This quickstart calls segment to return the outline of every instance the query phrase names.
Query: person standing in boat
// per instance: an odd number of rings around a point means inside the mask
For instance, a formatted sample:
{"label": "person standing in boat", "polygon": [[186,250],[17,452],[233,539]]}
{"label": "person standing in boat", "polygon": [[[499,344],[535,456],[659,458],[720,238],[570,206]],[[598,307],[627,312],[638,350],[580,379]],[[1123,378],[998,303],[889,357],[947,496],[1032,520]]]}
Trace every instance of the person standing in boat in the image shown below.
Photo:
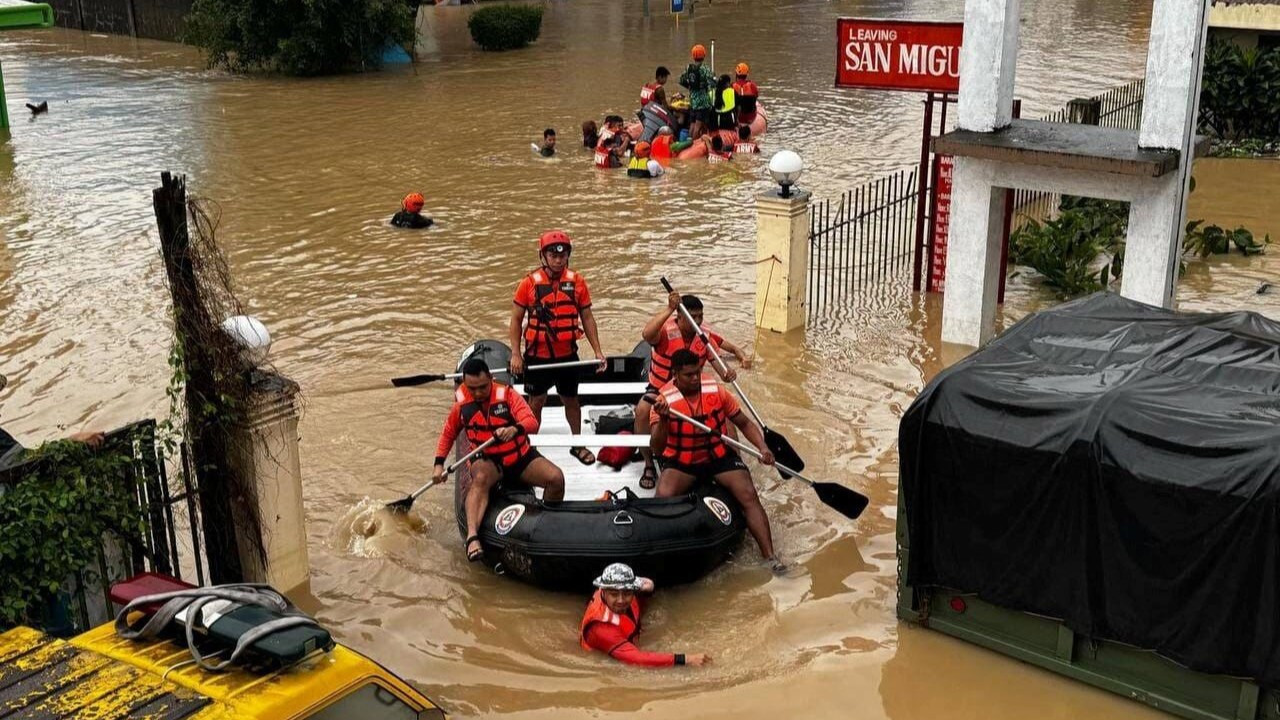
{"label": "person standing in boat", "polygon": [[640,650],[633,641],[640,631],[643,605],[638,595],[649,595],[655,590],[653,580],[636,576],[631,567],[622,563],[613,563],[593,582],[597,589],[590,600],[580,624],[579,641],[584,650],[598,650],[617,660],[632,665],[651,667],[667,667],[675,665],[701,666],[711,661],[711,657],[703,653],[665,653]]}
{"label": "person standing in boat", "polygon": [[517,487],[521,484],[543,488],[543,502],[558,502],[564,498],[564,472],[530,445],[528,436],[537,432],[539,424],[528,404],[514,389],[493,380],[487,364],[481,358],[471,358],[462,364],[462,382],[455,391],[455,402],[447,418],[438,443],[433,472],[434,483],[444,482],[445,461],[460,433],[464,433],[470,445],[468,452],[493,437],[497,438],[496,442],[468,464],[471,480],[464,502],[467,530],[464,547],[468,561],[477,562],[484,555],[477,529],[487,509],[491,489],[500,482],[509,487]]}
{"label": "person standing in boat", "polygon": [[[540,267],[523,278],[516,288],[509,324],[509,339],[513,354],[510,363],[511,373],[523,376],[527,367],[578,360],[578,340],[585,336],[599,362],[598,372],[606,368],[606,360],[600,344],[589,290],[585,278],[568,267],[572,248],[571,238],[560,229],[543,233],[539,241]],[[564,405],[571,434],[580,434],[581,406],[578,395],[578,367],[528,373],[524,385],[534,415],[539,423],[550,387],[554,385]],[[570,447],[570,454],[585,466],[595,463],[595,455],[584,446]]]}
{"label": "person standing in boat", "polygon": [[679,84],[688,89],[692,122],[702,122],[704,127],[713,127],[714,122],[713,103],[713,95],[716,84],[716,78],[710,68],[704,65],[707,52],[703,45],[697,44],[691,48],[691,61],[679,80]]}
{"label": "person standing in boat", "polygon": [[749,77],[750,68],[746,62],[740,62],[735,69],[735,79],[732,86],[736,96],[737,120],[739,124],[748,126],[757,118],[757,105],[759,94],[759,88]]}
{"label": "person standing in boat", "polygon": [[729,490],[742,508],[749,531],[757,543],[765,562],[775,574],[784,574],[788,568],[775,554],[768,517],[760,501],[750,473],[739,455],[716,435],[704,431],[672,414],[672,409],[694,419],[720,433],[726,433],[735,425],[749,443],[759,450],[762,464],[773,465],[774,459],[759,427],[747,417],[732,394],[701,372],[703,360],[689,350],[681,349],[671,356],[673,380],[661,388],[653,404],[650,449],[661,457],[663,467],[655,497],[672,497],[687,494],[697,478],[710,477]]}
{"label": "person standing in boat", "polygon": [[[710,358],[712,352],[719,352],[721,348],[730,352],[736,357],[744,369],[751,369],[751,360],[743,350],[712,330],[702,325],[705,307],[698,297],[673,291],[668,295],[665,307],[652,316],[642,331],[642,339],[651,346],[650,369],[647,386],[636,407],[634,431],[638,436],[650,434],[650,413],[660,389],[672,379],[672,355],[680,349],[691,350],[704,365]],[[639,483],[642,488],[651,489],[656,486],[657,478],[651,460],[652,456],[648,448],[641,448],[645,468]],[[693,325],[677,310],[681,302],[711,341],[711,345],[704,343]],[[728,383],[737,379],[736,370],[726,367],[727,372],[720,376]],[[712,367],[720,374],[719,366],[713,362]]]}

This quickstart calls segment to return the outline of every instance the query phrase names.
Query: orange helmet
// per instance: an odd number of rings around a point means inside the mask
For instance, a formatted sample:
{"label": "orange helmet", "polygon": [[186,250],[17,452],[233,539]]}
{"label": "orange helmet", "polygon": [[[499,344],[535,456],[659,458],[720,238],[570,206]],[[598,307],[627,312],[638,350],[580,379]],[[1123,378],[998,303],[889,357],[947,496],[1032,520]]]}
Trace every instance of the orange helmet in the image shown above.
{"label": "orange helmet", "polygon": [[540,254],[550,249],[557,251],[571,252],[572,244],[571,238],[563,230],[551,230],[542,234],[539,241],[539,252]]}
{"label": "orange helmet", "polygon": [[699,44],[695,44],[691,50],[691,55],[694,60],[701,60],[706,57],[707,51],[703,45]]}
{"label": "orange helmet", "polygon": [[747,63],[741,62],[736,65],[735,70],[735,74],[740,76],[744,76],[749,75],[750,69]]}
{"label": "orange helmet", "polygon": [[425,202],[424,196],[420,193],[415,192],[406,195],[402,201],[402,209],[406,211],[415,213],[419,212],[423,209]]}
{"label": "orange helmet", "polygon": [[636,156],[641,158],[648,157],[650,153],[651,146],[649,142],[641,141],[635,145],[634,152]]}

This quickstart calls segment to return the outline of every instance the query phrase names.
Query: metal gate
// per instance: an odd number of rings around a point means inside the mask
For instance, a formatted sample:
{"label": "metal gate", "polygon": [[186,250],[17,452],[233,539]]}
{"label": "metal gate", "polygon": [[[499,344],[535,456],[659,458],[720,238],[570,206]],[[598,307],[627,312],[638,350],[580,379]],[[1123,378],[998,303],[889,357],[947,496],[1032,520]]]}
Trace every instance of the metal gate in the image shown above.
{"label": "metal gate", "polygon": [[917,171],[913,166],[844,193],[839,198],[820,201],[810,206],[809,261],[807,293],[809,318],[814,318],[867,286],[891,278],[909,280],[916,209]]}

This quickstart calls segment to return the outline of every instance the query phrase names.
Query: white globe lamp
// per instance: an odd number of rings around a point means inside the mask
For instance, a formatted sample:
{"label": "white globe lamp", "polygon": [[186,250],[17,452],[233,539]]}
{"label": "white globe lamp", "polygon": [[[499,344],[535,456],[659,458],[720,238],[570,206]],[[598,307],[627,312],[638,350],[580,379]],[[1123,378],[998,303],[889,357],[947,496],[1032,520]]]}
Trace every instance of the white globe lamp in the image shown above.
{"label": "white globe lamp", "polygon": [[769,161],[769,171],[774,180],[781,186],[780,197],[785,198],[791,198],[791,188],[801,176],[804,168],[802,158],[796,153],[789,150],[780,150]]}
{"label": "white globe lamp", "polygon": [[263,323],[255,317],[242,315],[227,318],[222,325],[223,330],[229,335],[240,345],[242,358],[251,367],[257,367],[266,362],[272,341],[269,332]]}

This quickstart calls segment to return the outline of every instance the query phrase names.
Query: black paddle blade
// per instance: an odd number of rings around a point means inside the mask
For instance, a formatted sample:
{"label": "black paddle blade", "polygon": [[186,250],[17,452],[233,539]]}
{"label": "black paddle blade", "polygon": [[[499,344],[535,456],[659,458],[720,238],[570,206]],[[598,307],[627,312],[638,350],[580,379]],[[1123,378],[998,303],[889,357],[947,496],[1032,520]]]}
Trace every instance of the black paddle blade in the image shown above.
{"label": "black paddle blade", "polygon": [[840,513],[850,519],[857,519],[867,507],[869,500],[865,495],[839,484],[826,482],[814,482],[812,486],[820,500]]}
{"label": "black paddle blade", "polygon": [[400,500],[387,504],[386,509],[399,514],[404,514],[409,512],[415,500],[412,496],[408,496]]}
{"label": "black paddle blade", "polygon": [[446,376],[442,374],[423,374],[419,375],[392,378],[391,382],[394,387],[404,387],[421,385],[446,379]]}
{"label": "black paddle blade", "polygon": [[[777,463],[801,473],[805,468],[805,463],[785,437],[771,429],[766,427],[763,431],[766,444],[774,455]],[[784,472],[779,467],[779,472],[786,480],[795,476],[791,473]]]}

